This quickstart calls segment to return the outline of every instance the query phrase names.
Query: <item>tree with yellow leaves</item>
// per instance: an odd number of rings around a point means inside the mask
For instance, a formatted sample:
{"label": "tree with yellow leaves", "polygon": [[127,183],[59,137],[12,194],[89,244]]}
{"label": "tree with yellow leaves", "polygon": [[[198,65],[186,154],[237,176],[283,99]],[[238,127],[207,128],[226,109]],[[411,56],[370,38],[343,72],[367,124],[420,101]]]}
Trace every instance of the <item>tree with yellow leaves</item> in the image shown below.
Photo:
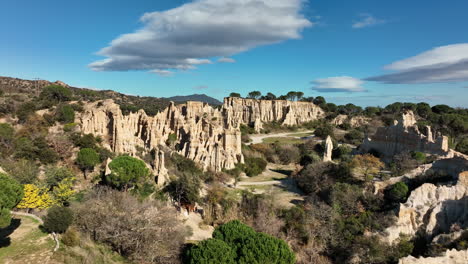
{"label": "tree with yellow leaves", "polygon": [[75,190],[73,190],[73,184],[75,180],[75,178],[66,178],[61,181],[58,185],[53,188],[53,194],[55,199],[57,203],[59,203],[63,205],[68,203],[71,198],[75,193]]}
{"label": "tree with yellow leaves", "polygon": [[351,171],[353,176],[361,180],[365,181],[369,181],[373,179],[380,171],[384,167],[384,163],[380,161],[380,159],[370,154],[366,154],[362,155],[357,155],[352,159],[351,164]]}
{"label": "tree with yellow leaves", "polygon": [[45,188],[40,188],[35,185],[31,184],[24,184],[24,196],[20,203],[17,206],[17,208],[22,209],[46,209],[50,207],[56,203],[49,193]]}

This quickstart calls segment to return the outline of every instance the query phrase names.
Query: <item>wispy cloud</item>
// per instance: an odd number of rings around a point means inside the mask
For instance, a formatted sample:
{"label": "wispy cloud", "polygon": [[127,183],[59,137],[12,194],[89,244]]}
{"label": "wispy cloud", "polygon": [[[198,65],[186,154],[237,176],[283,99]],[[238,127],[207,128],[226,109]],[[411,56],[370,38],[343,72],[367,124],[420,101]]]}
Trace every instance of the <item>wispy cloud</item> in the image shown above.
{"label": "wispy cloud", "polygon": [[386,22],[385,20],[375,18],[374,16],[370,14],[365,13],[359,15],[360,19],[359,20],[354,22],[351,28],[358,29],[374,26],[380,24],[382,24]]}
{"label": "wispy cloud", "polygon": [[205,90],[209,88],[207,85],[202,85],[194,87],[194,89],[199,90]]}
{"label": "wispy cloud", "polygon": [[159,70],[158,69],[150,71],[150,73],[154,73],[162,77],[169,77],[174,75],[174,72],[167,70]]}
{"label": "wispy cloud", "polygon": [[434,83],[453,82],[461,82],[468,81],[468,43],[457,44],[438,47],[409,58],[394,62],[384,67],[387,70],[397,71],[396,72],[368,78],[365,80],[394,84]]}
{"label": "wispy cloud", "polygon": [[113,40],[109,46],[100,50],[98,54],[107,58],[92,63],[88,66],[96,71],[152,70],[156,73],[166,75],[168,70],[184,70],[195,69],[197,65],[212,63],[210,58],[217,57],[225,57],[224,62],[228,61],[230,56],[264,45],[272,44],[291,39],[299,39],[304,28],[312,26],[314,24],[304,17],[301,12],[305,3],[303,0],[196,0],[175,8],[161,12],[145,13],[140,20],[143,24],[142,28],[133,33],[125,34]]}
{"label": "wispy cloud", "polygon": [[312,81],[313,85],[312,89],[321,92],[362,92],[367,91],[362,87],[363,81],[354,77],[344,76],[340,76],[338,77],[333,77],[318,79]]}
{"label": "wispy cloud", "polygon": [[235,59],[227,57],[223,57],[221,58],[220,59],[219,57],[218,62],[225,63],[235,63],[236,61]]}

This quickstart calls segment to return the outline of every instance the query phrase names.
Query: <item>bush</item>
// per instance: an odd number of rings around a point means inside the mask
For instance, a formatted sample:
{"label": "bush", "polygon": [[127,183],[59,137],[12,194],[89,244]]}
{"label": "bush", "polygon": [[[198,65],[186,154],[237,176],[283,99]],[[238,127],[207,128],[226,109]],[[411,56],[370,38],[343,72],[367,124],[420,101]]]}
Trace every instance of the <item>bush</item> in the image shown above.
{"label": "bush", "polygon": [[186,253],[187,263],[194,264],[211,264],[215,263],[224,264],[233,264],[238,263],[235,261],[236,257],[236,253],[228,244],[221,240],[217,239],[209,239],[201,242],[197,245],[189,249]]}
{"label": "bush", "polygon": [[298,148],[292,145],[281,145],[276,148],[276,151],[278,155],[279,159],[282,164],[286,164],[295,163],[299,161],[300,157],[300,152]]}
{"label": "bush", "polygon": [[[295,263],[295,256],[286,243],[282,240],[263,233],[257,233],[250,227],[237,220],[233,220],[216,228],[213,234],[213,239],[224,241],[233,251],[237,253],[237,257],[235,263],[273,263],[290,264]],[[196,262],[188,262],[191,263],[198,263]]]}
{"label": "bush", "polygon": [[256,176],[264,171],[267,165],[267,161],[262,158],[258,157],[246,157],[245,160],[245,173],[250,177]]}
{"label": "bush", "polygon": [[407,185],[403,182],[399,182],[391,186],[388,192],[388,198],[392,200],[394,202],[403,202],[406,198],[408,194],[409,189]]}
{"label": "bush", "polygon": [[88,193],[83,202],[75,205],[75,223],[80,230],[91,237],[96,241],[107,244],[124,256],[129,258],[134,263],[178,263],[180,251],[189,232],[177,216],[177,212],[172,206],[168,206],[164,203],[152,200],[140,201],[135,197],[125,192],[121,192],[107,188],[94,188],[94,190]]}
{"label": "bush", "polygon": [[417,152],[412,152],[411,154],[412,158],[416,160],[419,164],[424,164],[426,161],[426,155],[424,153],[420,152],[419,152],[415,151]]}
{"label": "bush", "polygon": [[63,102],[71,100],[72,95],[72,91],[68,88],[58,85],[49,85],[51,86],[44,87],[44,88],[40,95],[40,99],[44,101],[49,101],[53,103]]}
{"label": "bush", "polygon": [[462,139],[456,146],[455,150],[467,155],[468,155],[468,137],[466,137]]}
{"label": "bush", "polygon": [[257,233],[253,236],[248,238],[241,246],[239,250],[239,258],[238,263],[242,263],[246,264],[253,263],[270,263],[287,264],[291,264],[295,263],[295,255],[284,241],[282,240],[263,233]]}
{"label": "bush", "polygon": [[360,131],[356,129],[354,129],[352,130],[346,134],[344,138],[350,143],[356,145],[360,145],[362,142],[364,138],[364,134]]}
{"label": "bush", "polygon": [[46,217],[44,219],[44,228],[50,233],[64,233],[73,222],[73,213],[71,209],[64,207],[54,206],[48,210]]}
{"label": "bush", "polygon": [[327,138],[327,136],[334,138],[334,129],[332,125],[328,123],[323,123],[315,129],[314,134],[314,135],[323,139]]}
{"label": "bush", "polygon": [[56,117],[59,122],[66,123],[70,123],[74,122],[75,116],[75,112],[73,108],[69,105],[63,105],[59,107],[58,107],[56,111]]}
{"label": "bush", "polygon": [[62,235],[61,239],[64,244],[70,247],[78,246],[80,242],[80,235],[78,231],[74,228],[70,228]]}
{"label": "bush", "polygon": [[69,169],[65,167],[58,167],[50,166],[46,168],[45,172],[46,182],[49,187],[54,187],[56,186],[65,179],[72,178],[75,176],[73,172]]}

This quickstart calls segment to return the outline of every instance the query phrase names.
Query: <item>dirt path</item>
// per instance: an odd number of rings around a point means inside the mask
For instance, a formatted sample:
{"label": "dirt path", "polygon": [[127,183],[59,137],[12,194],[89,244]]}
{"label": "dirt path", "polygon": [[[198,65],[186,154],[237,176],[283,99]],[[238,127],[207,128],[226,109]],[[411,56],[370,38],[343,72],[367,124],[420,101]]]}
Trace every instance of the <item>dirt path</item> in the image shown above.
{"label": "dirt path", "polygon": [[297,203],[304,200],[303,194],[293,179],[289,177],[289,174],[297,168],[293,165],[281,165],[269,163],[266,170],[261,174],[257,176],[245,179],[239,182],[236,187],[238,189],[253,189],[254,193],[267,193],[272,194],[277,203],[282,206],[287,207],[293,206]]}
{"label": "dirt path", "polygon": [[257,144],[262,143],[264,139],[268,138],[283,137],[290,137],[298,139],[302,138],[299,136],[295,136],[296,134],[303,133],[313,133],[313,130],[305,130],[307,131],[289,132],[278,133],[264,134],[255,134],[249,135],[252,141],[248,143],[246,143],[246,145]]}
{"label": "dirt path", "polygon": [[201,241],[212,237],[212,234],[214,230],[214,226],[203,225],[203,220],[199,213],[190,213],[186,219],[184,219],[185,223],[185,225],[190,227],[191,228],[193,232],[192,236],[189,237],[185,240],[190,241]]}
{"label": "dirt path", "polygon": [[40,221],[30,216],[20,215],[15,212],[11,225],[7,228],[0,230],[0,263],[10,264],[23,263],[32,263],[53,264],[58,263],[52,259],[54,244],[55,244],[53,240],[50,236],[39,229]]}

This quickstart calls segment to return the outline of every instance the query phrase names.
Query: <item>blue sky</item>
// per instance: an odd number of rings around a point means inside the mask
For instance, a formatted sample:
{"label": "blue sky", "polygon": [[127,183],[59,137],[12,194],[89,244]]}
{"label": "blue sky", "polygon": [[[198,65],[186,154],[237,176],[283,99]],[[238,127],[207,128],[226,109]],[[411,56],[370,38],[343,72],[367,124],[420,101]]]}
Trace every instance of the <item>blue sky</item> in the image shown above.
{"label": "blue sky", "polygon": [[204,93],[220,99],[233,91],[243,94],[253,90],[283,94],[293,90],[302,91],[308,96],[324,96],[327,100],[338,104],[353,103],[364,106],[373,105],[383,106],[396,101],[443,103],[455,106],[468,107],[468,15],[468,0],[390,1],[360,0],[349,1],[253,0],[209,0],[187,1],[176,0],[140,1],[107,0],[93,1],[22,0],[18,1],[4,1],[0,5],[0,75],[30,79],[60,80],[74,86],[101,89],[110,89],[129,94],[163,97],[196,93]]}

